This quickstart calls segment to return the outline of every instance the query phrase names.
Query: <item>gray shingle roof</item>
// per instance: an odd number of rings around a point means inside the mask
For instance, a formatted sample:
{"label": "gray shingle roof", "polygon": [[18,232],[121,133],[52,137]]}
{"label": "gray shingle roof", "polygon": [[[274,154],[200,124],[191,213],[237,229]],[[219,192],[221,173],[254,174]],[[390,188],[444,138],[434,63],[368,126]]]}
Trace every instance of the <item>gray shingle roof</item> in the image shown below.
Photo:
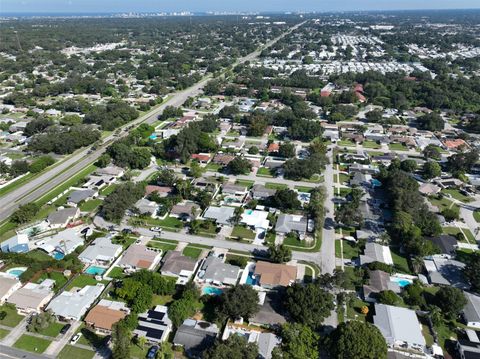
{"label": "gray shingle roof", "polygon": [[308,222],[306,217],[302,216],[286,214],[280,214],[276,222],[275,231],[281,233],[289,233],[293,231],[303,233],[307,231],[307,224]]}

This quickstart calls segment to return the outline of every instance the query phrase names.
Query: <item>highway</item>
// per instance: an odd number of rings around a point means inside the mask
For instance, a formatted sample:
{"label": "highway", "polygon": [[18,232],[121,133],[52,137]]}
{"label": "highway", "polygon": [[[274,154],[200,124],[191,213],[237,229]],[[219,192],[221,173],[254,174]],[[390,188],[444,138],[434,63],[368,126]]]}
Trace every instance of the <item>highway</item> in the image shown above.
{"label": "highway", "polygon": [[[206,84],[212,77],[209,75],[188,89],[174,93],[166,102],[144,115],[122,127],[121,133],[116,137],[114,133],[103,139],[104,145],[100,146],[95,150],[88,148],[79,151],[72,155],[61,163],[25,184],[6,194],[0,198],[1,207],[0,210],[0,223],[4,222],[19,206],[36,200],[47,194],[85,168],[97,159],[105,150],[108,144],[117,138],[128,135],[128,130],[132,125],[137,126],[142,123],[154,123],[167,106],[173,106],[178,107],[182,105],[188,97],[192,97],[198,95]],[[252,60],[259,56],[262,50],[271,46],[279,40],[305,23],[304,21],[292,27],[287,31],[278,37],[268,42],[263,46],[257,50],[237,60],[233,66]]]}

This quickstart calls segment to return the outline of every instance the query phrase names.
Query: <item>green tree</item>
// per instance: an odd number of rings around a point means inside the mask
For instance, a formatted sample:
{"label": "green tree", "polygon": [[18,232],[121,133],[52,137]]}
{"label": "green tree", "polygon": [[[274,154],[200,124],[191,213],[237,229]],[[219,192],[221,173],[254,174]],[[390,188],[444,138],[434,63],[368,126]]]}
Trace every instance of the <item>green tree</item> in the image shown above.
{"label": "green tree", "polygon": [[449,286],[445,287],[441,287],[435,295],[435,301],[438,307],[442,310],[446,317],[453,319],[457,317],[467,303],[467,301],[463,293],[463,291],[454,287]]}
{"label": "green tree", "polygon": [[285,142],[280,144],[278,152],[278,156],[285,158],[291,158],[295,156],[296,154],[295,145],[289,142]]}
{"label": "green tree", "polygon": [[287,288],[284,303],[286,308],[289,312],[292,319],[296,322],[304,324],[316,329],[322,325],[324,318],[328,317],[334,308],[334,299],[333,295],[323,289],[319,285],[313,284],[308,284],[304,286],[297,283]]}
{"label": "green tree", "polygon": [[417,168],[417,164],[415,160],[409,159],[405,159],[407,160],[402,161],[400,167],[403,171],[408,172],[414,172]]}
{"label": "green tree", "polygon": [[224,291],[220,297],[220,304],[219,309],[220,313],[230,318],[237,318],[241,317],[247,320],[258,312],[259,308],[258,301],[258,294],[250,285],[237,285]]}
{"label": "green tree", "polygon": [[130,357],[130,337],[131,333],[128,327],[123,320],[121,320],[113,325],[112,332],[112,343],[113,341],[112,358],[115,359],[122,359]]}
{"label": "green tree", "polygon": [[328,339],[328,346],[330,355],[334,359],[354,359],[358,358],[367,359],[387,359],[387,345],[383,336],[377,327],[367,322],[355,321],[350,321],[345,323],[341,323],[330,335]]}
{"label": "green tree", "polygon": [[10,219],[12,222],[20,224],[26,223],[32,221],[35,216],[39,210],[40,209],[38,205],[37,204],[32,202],[24,205],[19,206],[19,207],[12,215]]}
{"label": "green tree", "polygon": [[227,168],[231,174],[236,175],[247,174],[251,172],[252,166],[251,162],[247,159],[243,157],[235,157],[227,166]]}
{"label": "green tree", "polygon": [[274,245],[270,245],[268,249],[268,256],[270,260],[276,263],[285,263],[290,261],[292,257],[292,253],[291,249],[287,246],[286,246],[282,244],[276,246]]}
{"label": "green tree", "polygon": [[228,358],[243,359],[257,359],[258,355],[258,347],[256,343],[252,343],[247,341],[245,337],[238,335],[232,335],[225,341],[218,341],[209,349],[204,352],[202,356],[205,359],[224,359]]}
{"label": "green tree", "polygon": [[423,154],[426,159],[430,159],[439,160],[441,159],[441,153],[439,147],[431,144],[428,144],[423,151]]}
{"label": "green tree", "polygon": [[473,252],[470,256],[468,261],[463,271],[464,274],[467,279],[472,287],[472,290],[476,291],[480,290],[480,252]]}
{"label": "green tree", "polygon": [[424,163],[422,172],[423,174],[423,178],[428,179],[426,180],[431,179],[437,177],[441,175],[441,169],[440,165],[436,162],[430,161],[428,161]]}
{"label": "green tree", "polygon": [[400,304],[402,300],[401,299],[396,293],[391,290],[384,290],[379,293],[379,295],[378,299],[380,303],[388,305],[396,305]]}
{"label": "green tree", "polygon": [[298,196],[296,192],[288,188],[278,190],[273,196],[269,198],[269,201],[271,206],[281,210],[291,210],[300,208],[301,204],[302,203],[298,200]]}
{"label": "green tree", "polygon": [[280,335],[282,339],[282,342],[280,347],[275,348],[272,354],[274,359],[318,359],[319,355],[319,335],[313,330],[309,326],[298,323],[285,323],[280,330]]}

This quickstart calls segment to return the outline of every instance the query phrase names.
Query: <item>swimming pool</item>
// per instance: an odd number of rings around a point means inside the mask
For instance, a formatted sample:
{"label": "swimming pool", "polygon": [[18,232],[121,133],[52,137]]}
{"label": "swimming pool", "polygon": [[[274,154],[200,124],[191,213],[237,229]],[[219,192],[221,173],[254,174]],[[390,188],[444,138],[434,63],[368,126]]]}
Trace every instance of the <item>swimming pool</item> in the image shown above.
{"label": "swimming pool", "polygon": [[378,180],[376,179],[372,179],[371,182],[372,186],[375,187],[379,187],[383,184]]}
{"label": "swimming pool", "polygon": [[61,260],[65,257],[64,253],[63,253],[59,251],[54,251],[52,254],[53,258],[57,260]]}
{"label": "swimming pool", "polygon": [[106,268],[96,266],[92,265],[85,270],[86,275],[87,274],[93,275],[97,276],[98,275],[103,275],[104,272],[105,274]]}
{"label": "swimming pool", "polygon": [[247,210],[244,212],[248,215],[252,215],[253,211],[252,209],[248,209],[250,210]]}
{"label": "swimming pool", "polygon": [[256,277],[255,277],[253,272],[249,272],[245,283],[249,285],[257,285],[258,283],[258,281]]}
{"label": "swimming pool", "polygon": [[6,271],[6,273],[10,274],[18,278],[24,272],[29,268],[25,267],[14,267],[16,268],[12,268]]}
{"label": "swimming pool", "polygon": [[152,140],[156,140],[157,139],[157,135],[155,134],[153,134],[148,137]]}
{"label": "swimming pool", "polygon": [[215,287],[207,286],[202,288],[202,294],[205,295],[220,295],[223,293],[223,289]]}
{"label": "swimming pool", "polygon": [[391,277],[390,280],[391,281],[396,283],[402,288],[407,286],[413,283],[412,282],[412,281],[407,279],[396,277]]}

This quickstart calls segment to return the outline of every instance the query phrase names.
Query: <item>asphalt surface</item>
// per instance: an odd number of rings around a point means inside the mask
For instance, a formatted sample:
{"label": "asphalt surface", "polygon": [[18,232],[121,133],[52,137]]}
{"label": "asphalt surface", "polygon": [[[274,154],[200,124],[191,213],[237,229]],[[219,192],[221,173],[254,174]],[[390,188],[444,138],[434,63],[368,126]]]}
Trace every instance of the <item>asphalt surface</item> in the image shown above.
{"label": "asphalt surface", "polygon": [[[94,152],[89,148],[79,151],[55,167],[44,173],[20,187],[8,193],[0,198],[1,205],[0,212],[0,223],[4,221],[21,205],[37,200],[49,192],[75,175],[97,159],[105,150],[107,146],[106,145],[98,147]],[[211,76],[207,76],[202,80],[191,87],[187,89],[173,94],[171,98],[157,108],[124,126],[120,136],[113,134],[103,139],[103,143],[107,144],[117,138],[128,135],[127,127],[136,126],[143,122],[151,124],[156,121],[158,117],[168,105],[178,107],[182,105],[188,97],[192,97],[198,95],[206,84],[211,80]],[[294,26],[280,36],[268,42],[261,48],[236,61],[233,66],[247,62],[252,60],[259,56],[262,50],[269,47],[292,31],[304,24],[303,22]]]}

